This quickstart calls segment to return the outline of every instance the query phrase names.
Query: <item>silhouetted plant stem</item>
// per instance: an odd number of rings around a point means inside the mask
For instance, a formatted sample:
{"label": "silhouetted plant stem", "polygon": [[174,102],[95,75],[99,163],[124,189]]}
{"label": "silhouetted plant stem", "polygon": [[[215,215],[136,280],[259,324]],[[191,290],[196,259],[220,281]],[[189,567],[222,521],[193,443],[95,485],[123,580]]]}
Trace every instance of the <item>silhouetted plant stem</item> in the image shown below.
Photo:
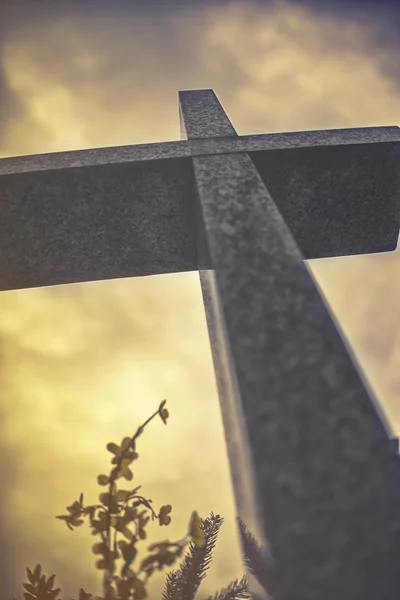
{"label": "silhouetted plant stem", "polygon": [[[158,410],[153,413],[142,425],[138,427],[135,433],[131,438],[129,444],[121,453],[113,473],[110,477],[109,488],[109,498],[112,497],[113,488],[124,459],[128,456],[129,451],[132,450],[135,452],[135,441],[143,432],[145,428],[160,412],[165,404],[165,400],[160,406]],[[108,524],[106,542],[109,556],[117,553],[117,529],[115,529],[113,549],[111,551],[111,502],[109,508],[107,509],[108,519]],[[103,587],[105,595],[110,594],[110,589],[113,579],[115,562],[113,560],[110,566],[105,570],[103,578]],[[152,512],[152,517],[157,516],[149,503],[144,498],[140,497],[143,502]]]}
{"label": "silhouetted plant stem", "polygon": [[[116,481],[121,478],[131,481],[134,475],[128,466],[137,458],[136,441],[150,421],[159,415],[165,424],[169,415],[163,400],[156,411],[138,428],[133,436],[123,438],[121,444],[107,443],[107,450],[115,455],[110,462],[114,465],[109,475],[102,474],[97,477],[99,486],[108,486],[108,493],[101,493],[99,497],[101,504],[84,506],[83,492],[67,509],[69,514],[55,517],[64,521],[70,530],[83,524],[84,518],[88,516],[93,535],[100,535],[101,541],[92,546],[92,553],[103,557],[96,562],[96,568],[103,570],[103,597],[95,600],[145,600],[147,596],[146,585],[152,574],[174,564],[182,556],[184,548],[189,544],[189,548],[178,569],[167,574],[162,600],[193,600],[211,562],[212,554],[223,519],[218,515],[212,514],[204,520],[193,510],[187,533],[183,538],[175,542],[165,541],[148,545],[149,555],[143,559],[134,571],[130,568],[137,556],[136,543],[147,538],[145,528],[150,519],[159,519],[159,526],[167,526],[171,521],[171,505],[162,505],[158,514],[154,510],[150,500],[138,493],[142,485],[137,486],[132,490],[117,489]],[[271,573],[264,551],[239,519],[239,528],[244,548],[246,566],[259,580],[265,589]],[[57,600],[61,588],[53,589],[55,574],[47,579],[42,572],[39,563],[33,571],[27,569],[28,583],[24,584],[24,600]],[[248,586],[247,577],[243,576],[241,580],[236,580],[207,600],[243,600],[252,597]],[[94,600],[93,595],[80,588],[78,600]],[[123,561],[119,576],[116,573],[116,560],[122,557]],[[117,542],[118,531],[126,538]],[[135,532],[130,531],[129,524],[134,524]],[[139,507],[145,507],[139,512]],[[115,531],[112,537],[112,527]]]}

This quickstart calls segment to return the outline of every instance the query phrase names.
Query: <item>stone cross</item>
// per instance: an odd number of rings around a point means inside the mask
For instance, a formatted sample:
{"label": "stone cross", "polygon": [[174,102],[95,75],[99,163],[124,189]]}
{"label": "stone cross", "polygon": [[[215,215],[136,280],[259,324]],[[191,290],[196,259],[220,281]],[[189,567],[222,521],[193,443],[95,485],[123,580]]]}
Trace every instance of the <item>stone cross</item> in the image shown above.
{"label": "stone cross", "polygon": [[270,555],[265,567],[273,600],[397,600],[400,596],[400,460],[357,365],[303,261],[311,258],[390,251],[396,248],[399,227],[400,131],[397,127],[385,127],[238,136],[212,90],[179,91],[182,141],[7,158],[0,160],[0,290],[4,290],[185,271],[199,270],[238,514],[250,528],[257,527]]}

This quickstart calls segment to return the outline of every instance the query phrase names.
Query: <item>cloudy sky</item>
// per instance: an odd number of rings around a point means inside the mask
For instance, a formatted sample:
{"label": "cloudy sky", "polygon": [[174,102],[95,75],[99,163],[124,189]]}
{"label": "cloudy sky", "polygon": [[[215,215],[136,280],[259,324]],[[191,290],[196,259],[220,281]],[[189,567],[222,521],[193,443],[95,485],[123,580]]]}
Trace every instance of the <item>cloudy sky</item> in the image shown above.
{"label": "cloudy sky", "polygon": [[[40,562],[49,576],[54,571],[66,597],[76,597],[79,586],[98,594],[102,591],[90,547],[95,540],[82,528],[73,533],[53,518],[84,491],[89,504],[97,501],[96,474],[107,471],[109,458],[104,445],[128,435],[167,398],[171,416],[167,427],[158,420],[151,423],[140,441],[134,482],[155,505],[172,504],[173,523],[167,528],[149,527],[150,541],[182,538],[192,509],[206,517],[212,510],[225,518],[212,567],[202,589],[209,595],[243,573],[234,523],[235,513],[198,275],[191,273],[4,292],[0,294],[1,526],[0,534],[1,576],[4,598],[19,597],[25,568]],[[86,1],[3,0],[0,10],[0,157],[179,139],[178,90],[213,87],[239,134],[400,124],[399,54],[400,48],[400,10],[391,2],[301,0],[228,2],[220,0]],[[308,262],[394,432],[400,434],[400,257],[398,252]],[[163,575],[156,575],[150,590],[155,598],[163,584]]]}

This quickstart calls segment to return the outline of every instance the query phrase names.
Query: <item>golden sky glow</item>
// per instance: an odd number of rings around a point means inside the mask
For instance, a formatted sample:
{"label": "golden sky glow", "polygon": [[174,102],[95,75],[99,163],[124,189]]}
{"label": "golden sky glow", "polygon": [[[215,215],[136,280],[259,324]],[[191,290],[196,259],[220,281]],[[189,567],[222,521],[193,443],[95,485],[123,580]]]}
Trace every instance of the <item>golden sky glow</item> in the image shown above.
{"label": "golden sky glow", "polygon": [[[83,491],[91,504],[98,499],[97,474],[108,471],[110,456],[104,445],[130,434],[166,399],[171,415],[167,426],[153,421],[138,442],[139,455],[133,483],[143,485],[144,496],[152,498],[155,508],[171,503],[173,522],[167,529],[155,525],[149,542],[183,537],[192,509],[206,517],[212,510],[225,518],[212,567],[202,587],[205,598],[243,573],[234,523],[234,506],[198,275],[192,273],[5,292],[0,294],[1,402],[2,493],[0,542],[8,575],[10,597],[19,595],[26,567],[41,562],[47,574],[55,573],[64,599],[77,596],[79,585],[97,594],[101,591],[90,548],[95,540],[84,527],[72,533],[55,517]],[[400,93],[382,69],[390,52],[371,43],[381,21],[356,22],[337,15],[319,14],[288,2],[278,2],[275,8],[237,2],[229,5],[153,12],[111,6],[88,15],[76,6],[55,18],[45,17],[10,30],[3,45],[2,60],[8,87],[22,103],[19,118],[7,120],[0,144],[0,157],[94,147],[179,140],[178,90],[213,87],[239,134],[330,128],[393,125],[399,124]],[[400,434],[400,259],[397,253],[312,261],[308,263],[351,345],[396,434]],[[152,597],[157,598],[164,576],[155,576]]]}

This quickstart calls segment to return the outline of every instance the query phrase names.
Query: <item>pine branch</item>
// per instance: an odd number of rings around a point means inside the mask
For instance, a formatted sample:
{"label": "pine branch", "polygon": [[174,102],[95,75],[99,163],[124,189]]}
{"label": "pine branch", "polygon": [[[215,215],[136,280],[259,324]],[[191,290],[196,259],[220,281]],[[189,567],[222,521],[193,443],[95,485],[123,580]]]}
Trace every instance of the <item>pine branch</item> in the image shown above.
{"label": "pine branch", "polygon": [[166,582],[165,587],[162,594],[162,600],[178,600],[179,598],[178,594],[179,594],[178,584],[179,582],[179,571],[172,571],[166,575]]}
{"label": "pine branch", "polygon": [[237,518],[244,555],[244,565],[249,572],[256,577],[261,586],[263,587],[267,594],[269,594],[268,589],[273,586],[273,569],[271,564],[271,560],[266,551],[261,547],[252,533],[247,528],[243,521],[238,516]]}
{"label": "pine branch", "polygon": [[211,513],[210,517],[203,520],[201,527],[204,533],[204,544],[200,548],[191,542],[179,569],[168,574],[165,588],[163,594],[163,600],[194,600],[197,590],[205,576],[208,568],[212,559],[212,552],[215,546],[219,530],[223,522],[223,518],[218,515]]}
{"label": "pine branch", "polygon": [[218,592],[212,597],[207,598],[207,600],[243,600],[252,599],[253,596],[249,590],[248,583],[246,575],[239,581],[237,579],[233,582],[227,587]]}

